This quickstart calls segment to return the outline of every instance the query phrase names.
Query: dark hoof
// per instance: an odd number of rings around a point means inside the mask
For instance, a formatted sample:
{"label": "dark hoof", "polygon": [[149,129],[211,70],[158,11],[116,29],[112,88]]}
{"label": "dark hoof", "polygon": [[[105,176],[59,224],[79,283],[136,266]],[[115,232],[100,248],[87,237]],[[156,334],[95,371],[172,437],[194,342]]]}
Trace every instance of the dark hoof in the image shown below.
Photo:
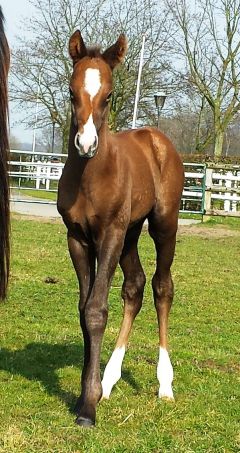
{"label": "dark hoof", "polygon": [[90,418],[86,418],[82,416],[78,416],[76,419],[76,424],[78,424],[80,426],[88,428],[96,426],[95,425],[95,421],[91,420]]}
{"label": "dark hoof", "polygon": [[77,415],[78,415],[82,406],[82,404],[80,400],[77,400],[77,401],[73,409],[74,413]]}

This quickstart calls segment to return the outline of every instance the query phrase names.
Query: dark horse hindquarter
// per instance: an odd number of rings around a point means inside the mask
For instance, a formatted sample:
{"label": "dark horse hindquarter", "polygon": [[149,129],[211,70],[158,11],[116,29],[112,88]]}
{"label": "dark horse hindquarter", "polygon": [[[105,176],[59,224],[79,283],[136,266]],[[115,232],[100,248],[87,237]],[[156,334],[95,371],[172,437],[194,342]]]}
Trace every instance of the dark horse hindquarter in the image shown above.
{"label": "dark horse hindquarter", "polygon": [[10,53],[6,37],[4,31],[4,20],[1,7],[0,5],[0,300],[6,299],[9,275],[10,255],[10,220],[9,197],[8,158],[9,160],[8,152],[9,148],[8,137],[8,90],[7,86],[8,80],[8,75],[10,60]]}

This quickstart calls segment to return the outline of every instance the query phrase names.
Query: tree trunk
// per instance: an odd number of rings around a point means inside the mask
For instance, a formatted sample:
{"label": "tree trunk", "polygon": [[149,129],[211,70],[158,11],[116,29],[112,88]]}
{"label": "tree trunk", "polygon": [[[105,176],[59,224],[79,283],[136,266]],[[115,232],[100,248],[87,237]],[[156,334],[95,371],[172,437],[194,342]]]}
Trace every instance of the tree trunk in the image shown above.
{"label": "tree trunk", "polygon": [[62,147],[62,153],[63,153],[67,154],[68,152],[69,133],[70,129],[70,122],[71,120],[69,115],[68,115],[64,124],[61,129]]}
{"label": "tree trunk", "polygon": [[216,157],[218,159],[222,157],[223,152],[223,148],[224,132],[222,129],[219,129],[215,131],[215,135],[214,152],[214,157]]}

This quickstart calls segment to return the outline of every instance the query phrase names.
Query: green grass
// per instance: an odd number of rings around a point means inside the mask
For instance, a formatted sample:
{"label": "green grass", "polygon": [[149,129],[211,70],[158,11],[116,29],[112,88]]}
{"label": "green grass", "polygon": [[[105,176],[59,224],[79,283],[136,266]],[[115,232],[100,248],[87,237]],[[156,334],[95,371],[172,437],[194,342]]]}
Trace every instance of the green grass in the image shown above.
{"label": "green grass", "polygon": [[184,213],[180,213],[179,216],[180,219],[189,219],[202,220],[202,214],[192,214],[192,213],[190,214],[186,212]]}
{"label": "green grass", "polygon": [[[175,285],[175,299],[170,318],[170,350],[175,372],[174,388],[176,403],[169,403],[157,400],[158,383],[156,377],[156,368],[158,345],[156,318],[152,300],[150,281],[155,262],[153,247],[146,233],[142,235],[140,247],[142,260],[148,278],[142,310],[136,320],[123,367],[123,378],[116,386],[109,401],[102,402],[98,407],[96,428],[88,430],[75,426],[72,409],[79,392],[79,372],[82,362],[82,340],[79,332],[77,306],[78,291],[75,275],[68,256],[64,227],[59,224],[41,223],[25,220],[14,220],[13,224],[12,267],[11,283],[8,302],[0,306],[1,325],[0,334],[1,343],[0,358],[0,451],[5,453],[62,452],[88,453],[137,452],[224,453],[240,451],[239,415],[240,411],[239,366],[240,235],[224,237],[187,235],[179,236],[173,270]],[[109,299],[110,314],[102,351],[102,370],[112,351],[121,319],[120,287],[122,282],[121,271],[117,269]],[[45,282],[49,276],[57,283],[51,284]]]}
{"label": "green grass", "polygon": [[237,230],[240,230],[240,217],[233,217],[215,216],[211,216],[207,221],[203,223],[204,225],[208,227],[212,227],[219,226],[226,227]]}
{"label": "green grass", "polygon": [[22,189],[16,190],[16,188],[13,192],[24,197],[24,196],[42,199],[52,201],[56,201],[57,199],[57,193],[55,192],[50,192],[33,189],[28,189],[20,190]]}

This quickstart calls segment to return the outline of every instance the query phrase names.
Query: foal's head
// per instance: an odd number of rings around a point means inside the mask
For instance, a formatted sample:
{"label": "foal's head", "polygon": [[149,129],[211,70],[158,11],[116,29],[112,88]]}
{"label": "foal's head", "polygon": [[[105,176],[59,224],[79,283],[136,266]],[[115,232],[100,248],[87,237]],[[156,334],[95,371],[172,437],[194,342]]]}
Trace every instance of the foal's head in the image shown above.
{"label": "foal's head", "polygon": [[120,35],[116,43],[101,54],[99,48],[86,48],[81,35],[79,31],[76,31],[69,40],[69,52],[73,62],[73,73],[70,82],[70,93],[74,123],[77,128],[77,132],[75,136],[75,146],[78,150],[80,156],[90,158],[96,154],[98,146],[98,134],[101,127],[106,118],[109,103],[112,91],[112,72],[115,66],[122,62],[126,52],[127,46],[125,35]]}

